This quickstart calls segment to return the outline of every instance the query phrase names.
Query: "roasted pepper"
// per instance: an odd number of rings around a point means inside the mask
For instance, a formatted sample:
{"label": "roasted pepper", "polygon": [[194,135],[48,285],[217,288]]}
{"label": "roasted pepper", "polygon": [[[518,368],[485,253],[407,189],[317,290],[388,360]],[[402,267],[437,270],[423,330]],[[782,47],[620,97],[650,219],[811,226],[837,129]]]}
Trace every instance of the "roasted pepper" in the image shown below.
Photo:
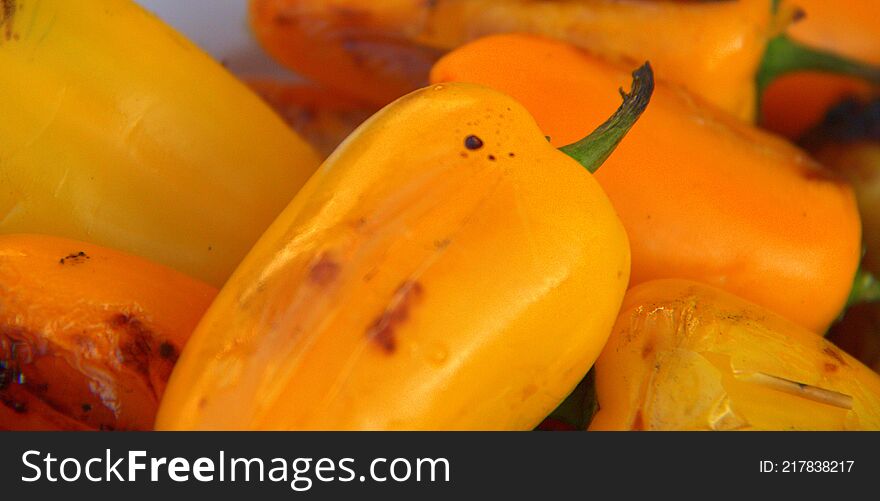
{"label": "roasted pepper", "polygon": [[253,93],[198,48],[132,2],[125,0],[93,0],[86,3],[64,0],[4,0],[0,12],[0,93],[3,97],[4,120],[0,121],[0,233],[45,233],[93,242],[149,258],[216,285],[222,283],[270,222],[282,210],[320,162],[316,153]]}
{"label": "roasted pepper", "polygon": [[288,83],[264,79],[248,81],[248,85],[254,90],[295,130],[325,157],[329,156],[344,139],[356,128],[380,108],[361,102],[329,89],[306,83]]}
{"label": "roasted pepper", "polygon": [[[658,278],[687,278],[715,285],[762,305],[816,332],[823,332],[838,315],[844,305],[860,259],[860,221],[851,187],[827,174],[803,152],[781,140],[696,102],[685,91],[658,83],[651,108],[634,131],[596,175],[626,227],[632,247],[632,285]],[[499,35],[475,41],[445,56],[432,70],[433,82],[466,81],[485,84],[507,93],[525,105],[554,144],[565,144],[577,137],[579,130],[590,130],[615,105],[612,98],[600,90],[625,83],[627,75],[616,66],[564,43],[525,35]]]}
{"label": "roasted pepper", "polygon": [[679,280],[657,280],[632,288],[627,294],[612,333],[594,368],[599,408],[589,430],[880,430],[880,376],[825,339],[741,298],[702,284]]}
{"label": "roasted pepper", "polygon": [[[814,63],[825,64],[825,72],[802,70],[775,77],[762,93],[761,120],[762,126],[792,138],[798,138],[804,133],[821,122],[827,110],[847,96],[869,96],[880,81],[880,19],[880,7],[876,0],[842,0],[831,2],[827,0],[796,0],[797,5],[805,15],[788,28],[786,35],[789,40],[804,44],[873,66],[860,68],[850,63],[832,58],[818,59]],[[850,76],[840,73],[851,73],[862,77]]]}
{"label": "roasted pepper", "polygon": [[660,78],[676,82],[714,104],[746,120],[754,119],[756,98],[755,77],[768,41],[785,27],[795,11],[786,5],[774,12],[771,0],[746,0],[683,4],[673,2],[594,0],[566,1],[500,0],[400,0],[379,2],[368,0],[251,0],[251,22],[254,32],[267,51],[284,64],[317,82],[380,105],[424,84],[430,64],[443,53],[482,35],[507,32],[527,32],[555,37],[625,62],[649,59]]}
{"label": "roasted pepper", "polygon": [[0,429],[33,430],[89,429],[120,430],[151,430],[157,407],[174,364],[196,324],[216,294],[216,289],[161,265],[92,244],[47,236],[25,235],[1,235],[0,240],[0,422]]}
{"label": "roasted pepper", "polygon": [[[156,423],[162,429],[532,429],[564,399],[590,367],[606,339],[629,278],[629,249],[622,225],[593,177],[579,164],[553,148],[521,105],[500,92],[471,84],[443,84],[416,91],[387,106],[355,131],[319,170],[265,234],[225,286],[193,336],[172,377]],[[621,110],[594,133],[566,150],[591,170],[599,165],[642,111],[652,88],[647,65],[638,74]]]}
{"label": "roasted pepper", "polygon": [[804,147],[827,167],[843,177],[853,186],[858,203],[862,222],[865,251],[863,266],[872,273],[880,275],[880,100],[864,101],[857,99],[847,99],[835,106],[826,116],[822,124],[806,134],[801,141]]}

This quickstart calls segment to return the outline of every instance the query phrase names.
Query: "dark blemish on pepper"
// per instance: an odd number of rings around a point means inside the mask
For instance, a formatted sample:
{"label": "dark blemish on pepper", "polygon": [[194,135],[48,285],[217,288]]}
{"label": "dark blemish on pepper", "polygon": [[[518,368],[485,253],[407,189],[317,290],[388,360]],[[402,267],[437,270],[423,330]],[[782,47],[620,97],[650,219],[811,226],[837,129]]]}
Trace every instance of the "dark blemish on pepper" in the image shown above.
{"label": "dark blemish on pepper", "polygon": [[547,135],[545,135],[545,138],[547,142],[551,142],[551,137]]}
{"label": "dark blemish on pepper", "polygon": [[842,365],[847,365],[846,362],[840,354],[836,350],[826,345],[823,349],[824,353],[838,362]]}
{"label": "dark blemish on pepper", "polygon": [[654,352],[655,346],[654,348],[654,343],[652,341],[648,341],[644,346],[641,354],[643,359],[648,359]]}
{"label": "dark blemish on pepper", "polygon": [[829,372],[830,373],[835,372],[838,370],[838,366],[836,364],[830,363],[826,363],[825,362],[824,367],[825,372]]}
{"label": "dark blemish on pepper", "polygon": [[309,274],[309,278],[312,283],[321,286],[326,286],[333,282],[337,277],[339,273],[340,267],[327,253],[323,253],[317,262],[310,267]]}
{"label": "dark blemish on pepper", "polygon": [[0,26],[5,27],[4,36],[7,41],[8,41],[14,38],[13,25],[17,7],[17,0],[0,0],[2,3],[2,18],[0,18]]}
{"label": "dark blemish on pepper", "polygon": [[110,318],[110,325],[123,331],[124,336],[120,338],[119,347],[120,360],[123,365],[131,368],[142,375],[149,381],[150,367],[150,360],[153,353],[154,334],[140,319],[121,313]]}
{"label": "dark blemish on pepper", "polygon": [[376,318],[366,331],[367,336],[378,344],[386,353],[391,354],[396,350],[397,342],[395,335],[395,330],[409,319],[410,310],[424,295],[423,286],[417,281],[405,281],[396,290],[384,312]]}
{"label": "dark blemish on pepper", "polygon": [[291,25],[295,23],[295,20],[290,16],[284,13],[277,13],[273,18],[273,23],[277,26],[282,27],[286,27]]}
{"label": "dark blemish on pepper", "polygon": [[93,409],[92,408],[91,404],[87,403],[83,403],[81,407],[83,412],[89,412]]}
{"label": "dark blemish on pepper", "polygon": [[511,152],[510,153],[509,151],[508,156],[511,158],[515,157],[515,153]]}
{"label": "dark blemish on pepper", "polygon": [[59,263],[63,265],[69,262],[76,264],[81,263],[91,258],[85,252],[81,251],[77,253],[72,253],[60,259]]}
{"label": "dark blemish on pepper", "polygon": [[481,148],[484,144],[482,140],[478,137],[474,135],[470,135],[465,138],[464,144],[467,149],[472,150],[477,150]]}
{"label": "dark blemish on pepper", "polygon": [[207,248],[208,251],[212,251],[213,250],[213,246],[210,246],[210,244]]}
{"label": "dark blemish on pepper", "polygon": [[637,410],[632,423],[631,428],[634,431],[642,431],[645,429],[644,424],[643,414],[641,409]]}
{"label": "dark blemish on pepper", "polygon": [[177,361],[177,350],[175,346],[169,342],[165,341],[160,344],[159,349],[159,353],[160,357],[167,360]]}
{"label": "dark blemish on pepper", "polygon": [[799,7],[795,7],[791,15],[791,22],[797,22],[802,20],[807,17],[807,13],[804,9]]}
{"label": "dark blemish on pepper", "polygon": [[489,161],[495,161],[496,159],[496,157],[495,156],[490,154],[487,158],[488,158]]}
{"label": "dark blemish on pepper", "polygon": [[0,395],[0,402],[5,406],[11,409],[18,414],[23,414],[27,412],[27,406],[26,402],[17,400],[5,395]]}
{"label": "dark blemish on pepper", "polygon": [[207,405],[208,401],[207,398],[203,397],[198,402],[198,406],[200,409],[204,409]]}
{"label": "dark blemish on pepper", "polygon": [[460,156],[463,158],[468,158],[468,153],[466,152],[460,152]]}
{"label": "dark blemish on pepper", "polygon": [[439,250],[445,249],[451,243],[451,239],[449,238],[445,238],[441,240],[435,240],[434,243],[434,247]]}

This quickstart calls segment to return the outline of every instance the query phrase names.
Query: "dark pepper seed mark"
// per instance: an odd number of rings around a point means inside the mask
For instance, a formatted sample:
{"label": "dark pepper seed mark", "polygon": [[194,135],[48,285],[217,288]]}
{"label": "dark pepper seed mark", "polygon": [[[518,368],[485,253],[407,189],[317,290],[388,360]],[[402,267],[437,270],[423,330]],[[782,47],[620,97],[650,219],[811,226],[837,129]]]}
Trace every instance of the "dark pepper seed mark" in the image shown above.
{"label": "dark pepper seed mark", "polygon": [[465,138],[464,144],[466,148],[470,150],[477,150],[483,147],[484,143],[480,138],[474,135],[470,135]]}
{"label": "dark pepper seed mark", "polygon": [[338,277],[340,269],[340,265],[336,262],[326,253],[324,253],[315,264],[312,265],[309,271],[309,278],[312,283],[321,286],[325,286],[330,284]]}
{"label": "dark pepper seed mark", "polygon": [[386,353],[391,354],[396,350],[397,342],[395,335],[395,330],[409,319],[411,307],[424,296],[424,291],[422,285],[415,281],[405,281],[396,290],[384,312],[376,318],[374,322],[368,327],[366,333],[368,337],[376,342]]}

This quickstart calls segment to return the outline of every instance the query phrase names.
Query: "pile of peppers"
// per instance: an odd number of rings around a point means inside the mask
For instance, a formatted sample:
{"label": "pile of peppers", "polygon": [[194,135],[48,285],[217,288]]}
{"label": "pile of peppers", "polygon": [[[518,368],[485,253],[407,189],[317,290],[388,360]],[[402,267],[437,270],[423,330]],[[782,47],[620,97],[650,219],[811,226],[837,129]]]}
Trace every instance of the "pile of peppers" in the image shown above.
{"label": "pile of peppers", "polygon": [[0,430],[880,430],[880,222],[880,10],[873,0],[629,0],[249,0],[250,29],[267,53],[299,76],[293,82],[231,72],[132,0],[7,0],[0,2],[0,85],[9,119],[0,121]]}

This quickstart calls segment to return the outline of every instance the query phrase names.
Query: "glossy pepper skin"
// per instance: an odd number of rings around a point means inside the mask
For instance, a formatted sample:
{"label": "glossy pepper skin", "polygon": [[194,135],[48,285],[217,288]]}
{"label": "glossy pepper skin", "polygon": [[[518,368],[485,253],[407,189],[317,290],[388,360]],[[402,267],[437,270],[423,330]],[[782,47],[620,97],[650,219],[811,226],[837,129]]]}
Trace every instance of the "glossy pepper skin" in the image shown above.
{"label": "glossy pepper skin", "polygon": [[618,320],[594,370],[600,409],[588,429],[592,430],[880,430],[880,376],[823,338],[747,301],[709,286],[681,280],[661,280],[643,284],[627,292]]}
{"label": "glossy pepper skin", "polygon": [[828,168],[850,182],[855,192],[862,223],[864,248],[863,267],[876,275],[880,273],[880,99],[865,101],[857,99],[846,99],[834,107],[826,116],[822,124],[804,135],[801,142],[808,151]]}
{"label": "glossy pepper skin", "polygon": [[390,104],[360,127],[325,163],[261,239],[228,283],[198,328],[174,372],[157,420],[158,429],[532,429],[560,403],[592,364],[605,341],[629,278],[629,250],[626,235],[606,196],[585,168],[552,147],[522,105],[497,91],[471,84],[442,84],[416,91]]}
{"label": "glossy pepper skin", "polygon": [[[854,196],[849,185],[827,175],[805,153],[783,141],[703,105],[684,91],[658,83],[651,105],[636,127],[595,176],[612,201],[626,228],[632,247],[632,285],[659,278],[687,278],[715,285],[768,308],[816,332],[823,332],[842,310],[860,260],[860,223]],[[600,90],[626,84],[627,73],[600,58],[560,42],[524,35],[499,35],[475,41],[448,54],[432,69],[433,82],[466,81],[488,85],[512,96],[528,109],[553,144],[560,145],[575,140],[580,132],[596,126],[615,105],[613,98]]]}
{"label": "glossy pepper skin", "polygon": [[[877,92],[876,88],[864,80],[839,74],[802,71],[779,77],[767,87],[762,96],[762,126],[791,138],[796,139],[821,122],[827,110],[849,95],[865,97]],[[788,27],[786,34],[795,41],[873,65],[880,65],[880,5],[874,0],[842,0],[831,2],[824,0],[797,0],[796,4],[804,13],[804,17]]]}
{"label": "glossy pepper skin", "polygon": [[1,235],[0,240],[0,429],[27,430],[152,430],[156,410],[174,363],[193,329],[217,292],[213,287],[152,262],[92,244],[41,235]]}
{"label": "glossy pepper skin", "polygon": [[92,0],[86,4],[64,0],[9,0],[0,14],[0,90],[5,118],[0,123],[0,233],[45,233],[92,242],[146,257],[216,285],[221,285],[263,231],[291,199],[320,162],[318,155],[253,93],[195,45],[128,0]]}
{"label": "glossy pepper skin", "polygon": [[772,0],[744,0],[686,4],[672,2],[592,0],[571,1],[497,0],[395,0],[378,2],[370,0],[251,0],[251,22],[254,33],[268,52],[280,62],[315,81],[373,103],[381,105],[424,84],[430,65],[442,54],[476,38],[494,33],[525,32],[557,38],[624,62],[650,60],[659,78],[673,81],[743,119],[753,121],[756,98],[754,79],[768,40],[783,28],[791,11],[785,8],[773,15]]}

